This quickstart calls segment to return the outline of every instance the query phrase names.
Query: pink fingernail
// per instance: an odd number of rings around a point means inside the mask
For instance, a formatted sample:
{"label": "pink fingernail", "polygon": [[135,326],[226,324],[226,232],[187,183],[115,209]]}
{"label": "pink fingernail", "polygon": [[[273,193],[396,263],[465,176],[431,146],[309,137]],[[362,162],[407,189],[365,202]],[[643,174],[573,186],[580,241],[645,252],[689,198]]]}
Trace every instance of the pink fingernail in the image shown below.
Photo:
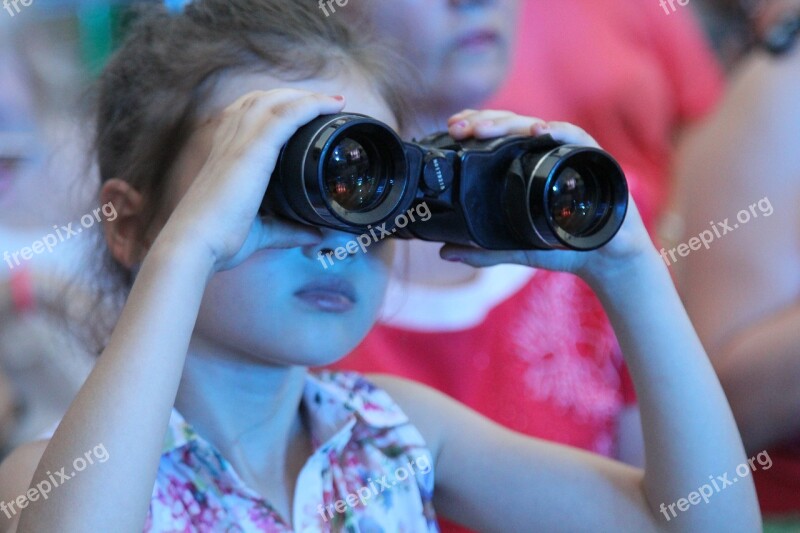
{"label": "pink fingernail", "polygon": [[466,120],[462,120],[457,122],[451,126],[459,129],[463,129],[467,127],[468,126],[468,122]]}
{"label": "pink fingernail", "polygon": [[452,256],[444,258],[446,261],[451,262],[461,263],[464,261],[463,258],[456,256]]}

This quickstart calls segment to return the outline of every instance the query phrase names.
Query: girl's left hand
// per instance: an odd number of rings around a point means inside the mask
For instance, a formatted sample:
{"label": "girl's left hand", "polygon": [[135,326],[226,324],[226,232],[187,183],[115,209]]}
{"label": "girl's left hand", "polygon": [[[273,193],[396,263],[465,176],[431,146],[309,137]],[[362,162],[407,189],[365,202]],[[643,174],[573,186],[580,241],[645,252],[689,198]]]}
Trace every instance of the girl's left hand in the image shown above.
{"label": "girl's left hand", "polygon": [[[653,246],[633,200],[629,198],[629,206],[626,218],[621,229],[609,243],[595,251],[583,252],[568,250],[537,250],[491,251],[449,244],[442,247],[441,256],[445,260],[462,262],[477,267],[483,267],[506,263],[515,263],[533,267],[574,273],[586,278],[596,279],[625,267],[634,259],[653,250]],[[564,122],[549,122],[504,111],[482,111],[466,110],[450,118],[448,123],[450,136],[459,141],[471,137],[482,139],[511,135],[524,135],[539,136],[548,134],[557,142],[589,146],[599,148],[598,143],[580,127]]]}

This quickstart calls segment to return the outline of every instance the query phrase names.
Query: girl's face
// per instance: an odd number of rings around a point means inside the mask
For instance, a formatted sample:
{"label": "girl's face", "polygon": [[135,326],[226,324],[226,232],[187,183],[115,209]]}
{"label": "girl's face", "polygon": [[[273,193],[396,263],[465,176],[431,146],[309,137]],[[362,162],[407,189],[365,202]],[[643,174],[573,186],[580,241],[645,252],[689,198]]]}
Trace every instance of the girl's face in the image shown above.
{"label": "girl's face", "polygon": [[519,0],[394,0],[390,2],[383,0],[369,0],[350,3],[338,9],[334,16],[341,14],[355,21],[359,16],[366,17],[381,39],[385,38],[421,71],[425,91],[417,96],[437,107],[444,105],[446,113],[478,105],[491,96],[504,80],[510,64],[511,49]]}
{"label": "girl's face", "polygon": [[[319,251],[343,247],[357,236],[323,228],[323,241],[318,245],[284,250],[272,249],[260,251],[236,268],[215,274],[207,286],[193,337],[193,344],[215,353],[231,354],[235,357],[281,365],[314,366],[328,364],[345,355],[357,345],[376,320],[388,279],[392,248],[389,243],[373,244],[365,254],[360,252],[325,268],[318,258]],[[285,82],[263,74],[232,75],[222,81],[211,100],[208,113],[216,113],[250,91],[282,88],[299,88],[332,95],[344,95],[347,101],[346,111],[368,114],[396,129],[397,125],[390,109],[362,75],[347,69],[341,69],[336,77],[295,82]],[[210,151],[213,132],[200,129],[193,136],[179,159],[171,186],[169,205],[174,207],[201,168]]]}

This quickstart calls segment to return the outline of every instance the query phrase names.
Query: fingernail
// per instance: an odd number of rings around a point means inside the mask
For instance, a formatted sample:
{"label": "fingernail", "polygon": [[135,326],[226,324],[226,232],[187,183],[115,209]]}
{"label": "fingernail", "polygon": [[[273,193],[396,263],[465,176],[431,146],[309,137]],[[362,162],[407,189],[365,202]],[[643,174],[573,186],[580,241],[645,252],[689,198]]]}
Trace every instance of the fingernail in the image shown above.
{"label": "fingernail", "polygon": [[341,95],[337,95],[333,96],[334,99],[340,101],[344,101],[345,99],[345,97]]}
{"label": "fingernail", "polygon": [[452,127],[459,129],[464,129],[468,126],[468,122],[465,120],[461,120],[452,125]]}
{"label": "fingernail", "polygon": [[449,262],[462,263],[464,262],[463,258],[456,256],[448,256],[450,257],[445,257],[444,259]]}

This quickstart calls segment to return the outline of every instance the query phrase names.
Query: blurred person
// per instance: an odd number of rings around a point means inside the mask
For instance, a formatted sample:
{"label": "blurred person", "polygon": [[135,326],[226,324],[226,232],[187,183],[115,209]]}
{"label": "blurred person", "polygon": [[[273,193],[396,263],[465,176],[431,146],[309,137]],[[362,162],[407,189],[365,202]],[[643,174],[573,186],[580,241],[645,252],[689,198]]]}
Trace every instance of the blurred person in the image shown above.
{"label": "blurred person", "polygon": [[5,419],[1,432],[0,452],[41,435],[56,424],[89,371],[91,360],[72,335],[69,317],[84,312],[88,304],[88,293],[75,279],[82,253],[92,240],[89,229],[78,237],[57,242],[55,247],[42,248],[44,238],[81,217],[87,199],[74,180],[88,175],[84,157],[86,133],[80,126],[73,99],[82,89],[79,85],[79,62],[64,44],[63,33],[53,31],[51,24],[38,23],[33,10],[12,21],[0,19],[0,193],[0,371],[6,374],[2,393],[14,407],[14,417]]}
{"label": "blurred person", "polygon": [[[14,233],[25,234],[23,243],[55,224],[62,224],[81,216],[91,197],[91,191],[82,178],[91,171],[86,156],[90,134],[84,123],[85,95],[89,77],[78,52],[81,44],[77,36],[77,22],[66,13],[59,17],[42,17],[38,9],[33,6],[23,20],[3,20],[0,32],[0,77],[3,81],[3,89],[0,93],[0,151],[10,152],[18,162],[1,177],[0,224],[4,229],[3,237],[15,239]],[[51,266],[65,265],[67,258],[56,255],[46,262]]]}
{"label": "blurred person", "polygon": [[[652,231],[667,200],[667,173],[673,141],[686,125],[710,110],[722,90],[721,71],[688,8],[667,17],[655,1],[652,6],[637,0],[518,2],[504,1],[403,0],[389,3],[368,1],[343,7],[335,15],[349,18],[360,27],[372,27],[376,35],[399,51],[422,73],[411,103],[422,113],[404,135],[417,138],[447,127],[446,116],[462,106],[481,106],[501,87],[500,93],[486,105],[544,118],[562,116],[589,129],[622,164],[646,223]],[[479,270],[440,261],[438,244],[415,241],[399,243],[398,259],[380,323],[350,356],[336,364],[335,368],[385,372],[418,380],[445,392],[510,429],[638,464],[643,462],[640,422],[632,387],[615,337],[602,307],[585,284],[574,276],[542,270],[525,270],[509,265]],[[520,40],[512,46],[517,20]]]}
{"label": "blurred person", "polygon": [[762,48],[751,52],[734,70],[726,97],[716,113],[683,143],[675,171],[679,184],[676,201],[684,230],[672,247],[701,237],[703,247],[684,248],[673,267],[683,299],[729,398],[747,449],[751,452],[768,449],[775,466],[754,476],[768,531],[800,531],[800,321],[800,164],[800,100],[800,41],[800,0],[758,5],[755,33],[778,43],[783,28],[794,28],[794,43],[783,54],[771,55]]}

